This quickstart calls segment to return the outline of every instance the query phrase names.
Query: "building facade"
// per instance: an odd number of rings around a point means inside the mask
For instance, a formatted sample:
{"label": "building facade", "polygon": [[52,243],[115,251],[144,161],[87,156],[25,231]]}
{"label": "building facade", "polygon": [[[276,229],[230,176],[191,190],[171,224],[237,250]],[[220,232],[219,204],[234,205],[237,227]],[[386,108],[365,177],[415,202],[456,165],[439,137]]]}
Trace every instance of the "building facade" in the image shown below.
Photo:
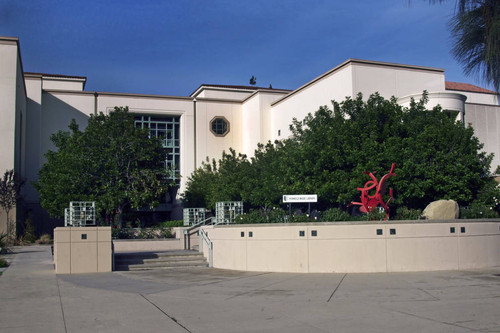
{"label": "building facade", "polygon": [[[330,106],[332,100],[341,101],[348,97],[354,98],[359,92],[367,97],[376,91],[386,98],[395,96],[402,105],[408,105],[411,97],[419,98],[425,89],[429,94],[429,108],[439,104],[446,110],[458,111],[460,119],[472,125],[478,138],[484,143],[484,150],[495,155],[492,165],[493,172],[500,163],[500,110],[498,94],[473,85],[446,81],[443,69],[350,59],[294,90],[287,90],[247,86],[236,86],[201,84],[190,96],[171,96],[85,91],[86,77],[23,72],[19,39],[11,37],[0,37],[0,113],[3,120],[0,124],[3,144],[0,149],[0,171],[13,169],[27,180],[24,190],[24,210],[31,210],[36,219],[48,219],[39,205],[38,195],[30,183],[38,179],[38,171],[45,161],[44,153],[55,148],[50,141],[50,135],[60,130],[66,130],[71,120],[75,118],[81,129],[85,127],[91,114],[108,113],[116,106],[128,106],[135,117],[137,126],[149,128],[156,135],[164,138],[164,146],[167,151],[166,164],[176,169],[181,176],[179,193],[184,190],[189,175],[207,159],[220,158],[223,152],[232,148],[251,157],[258,144],[290,137],[289,125],[293,118],[301,119],[325,105]],[[182,207],[177,194],[162,210],[178,216]]]}

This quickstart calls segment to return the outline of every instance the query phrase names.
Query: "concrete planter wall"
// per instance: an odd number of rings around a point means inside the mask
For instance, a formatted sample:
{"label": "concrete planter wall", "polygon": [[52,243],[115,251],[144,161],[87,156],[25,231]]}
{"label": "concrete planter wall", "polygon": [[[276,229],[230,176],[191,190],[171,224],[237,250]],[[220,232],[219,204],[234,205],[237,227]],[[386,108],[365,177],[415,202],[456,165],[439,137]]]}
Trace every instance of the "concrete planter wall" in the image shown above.
{"label": "concrete planter wall", "polygon": [[213,264],[215,268],[255,271],[320,273],[337,272],[397,272],[470,269],[500,266],[500,219],[490,220],[409,221],[383,223],[336,222],[332,223],[282,224],[266,224],[219,226],[210,226],[204,227],[213,243]]}
{"label": "concrete planter wall", "polygon": [[174,238],[168,238],[166,239],[122,239],[124,240],[119,239],[113,240],[114,252],[127,252],[156,251],[162,251],[183,249],[183,240]]}
{"label": "concrete planter wall", "polygon": [[[158,251],[177,250],[184,249],[184,232],[185,227],[174,227],[172,230],[172,235],[176,238],[156,239],[117,239],[113,240],[114,250],[116,252],[128,252],[151,251]],[[192,235],[190,240],[191,246],[198,246],[198,235]]]}
{"label": "concrete planter wall", "polygon": [[111,227],[59,227],[54,229],[54,258],[56,273],[61,274],[87,273],[104,272],[111,272],[112,268]]}

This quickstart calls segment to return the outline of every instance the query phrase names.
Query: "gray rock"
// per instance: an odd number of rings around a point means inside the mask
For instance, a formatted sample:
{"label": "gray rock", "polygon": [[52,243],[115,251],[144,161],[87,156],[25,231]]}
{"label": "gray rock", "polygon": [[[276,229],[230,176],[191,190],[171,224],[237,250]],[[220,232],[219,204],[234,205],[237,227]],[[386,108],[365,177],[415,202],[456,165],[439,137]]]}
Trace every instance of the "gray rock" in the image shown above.
{"label": "gray rock", "polygon": [[439,200],[430,203],[423,211],[422,215],[428,219],[437,220],[454,219],[458,219],[459,215],[459,206],[457,202],[453,200]]}

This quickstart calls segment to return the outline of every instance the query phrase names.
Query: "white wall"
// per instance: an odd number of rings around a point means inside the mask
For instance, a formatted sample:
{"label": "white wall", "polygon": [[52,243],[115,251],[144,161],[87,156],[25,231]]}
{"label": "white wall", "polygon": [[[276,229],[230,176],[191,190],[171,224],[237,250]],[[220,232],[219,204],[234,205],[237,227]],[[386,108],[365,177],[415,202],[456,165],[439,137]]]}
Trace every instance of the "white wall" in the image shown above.
{"label": "white wall", "polygon": [[[272,127],[270,136],[272,141],[288,138],[291,134],[289,127],[294,117],[300,120],[304,119],[309,113],[313,113],[318,110],[321,106],[327,105],[332,110],[332,100],[343,101],[348,96],[352,97],[352,66],[348,63],[347,65],[323,77],[315,79],[317,81],[311,84],[307,84],[296,90],[288,97],[272,105]],[[278,131],[282,131],[279,137]]]}
{"label": "white wall", "polygon": [[[204,100],[197,97],[196,110],[196,129],[197,163],[199,167],[207,158],[211,159],[214,158],[217,160],[221,158],[224,150],[227,154],[230,148],[234,149],[238,152],[242,152],[242,107],[241,103],[236,103],[219,101],[217,102]],[[214,135],[210,130],[210,123],[213,118],[218,116],[223,116],[229,121],[230,125],[229,133],[222,137]]]}
{"label": "white wall", "polygon": [[475,135],[484,144],[483,151],[490,153],[494,153],[494,157],[491,166],[491,172],[494,172],[500,164],[500,106],[496,106],[480,104],[474,104],[466,103],[465,108],[465,123],[469,124],[473,127]]}
{"label": "white wall", "polygon": [[457,93],[461,93],[467,97],[467,103],[482,104],[494,105],[498,105],[499,103],[498,95],[492,94],[487,94],[470,92],[462,91],[456,91]]}
{"label": "white wall", "polygon": [[0,165],[0,172],[2,176],[5,170],[14,169],[15,150],[15,128],[16,120],[15,118],[17,106],[17,99],[18,89],[24,92],[24,88],[17,87],[17,65],[18,53],[16,41],[6,40],[0,39],[0,116],[1,114],[0,129],[1,138],[0,153],[1,158]]}
{"label": "white wall", "polygon": [[218,88],[220,89],[214,88],[205,88],[198,94],[193,97],[206,98],[221,99],[238,100],[242,100],[246,98],[251,95],[254,91],[250,90],[248,91],[241,91],[228,89]]}
{"label": "white wall", "polygon": [[[426,109],[430,110],[439,105],[443,110],[449,110],[458,111],[459,113],[457,116],[457,121],[464,121],[465,111],[465,104],[466,96],[460,93],[452,91],[448,91],[444,92],[438,92],[428,93],[428,101],[426,105]],[[415,101],[419,101],[422,97],[422,93],[412,95],[403,97],[398,99],[397,102],[404,107],[409,108],[411,103],[412,97]]]}
{"label": "white wall", "polygon": [[242,130],[241,134],[242,138],[242,153],[247,155],[248,157],[252,157],[255,149],[258,143],[261,142],[262,128],[262,120],[261,99],[259,94],[254,94],[251,98],[245,101],[242,106],[242,122],[241,126]]}
{"label": "white wall", "polygon": [[249,158],[254,156],[255,149],[257,148],[258,143],[266,143],[271,139],[272,129],[271,104],[287,94],[284,92],[259,91],[243,102],[242,108],[242,153],[246,154]]}
{"label": "white wall", "polygon": [[381,96],[389,100],[392,96],[399,97],[421,93],[425,90],[429,92],[438,92],[445,91],[445,79],[443,70],[421,69],[415,66],[399,66],[383,65],[360,63],[355,62],[352,64],[353,86],[353,97],[361,91],[366,99],[367,97],[375,92],[379,92]]}
{"label": "white wall", "polygon": [[[94,112],[94,97],[92,93],[43,91],[42,96],[42,110],[41,133],[41,153],[43,155],[49,150],[54,150],[55,147],[50,140],[50,136],[60,130],[69,131],[68,126],[74,118],[82,130],[86,127],[89,116]],[[41,164],[45,163],[46,159],[42,156],[41,160]]]}
{"label": "white wall", "polygon": [[[482,220],[416,221],[394,221],[383,223],[342,222],[295,224],[266,224],[214,226],[204,226],[213,245],[213,266],[217,268],[239,270],[273,272],[329,273],[407,272],[412,271],[456,270],[497,267],[500,263],[500,220],[496,219]],[[208,256],[208,248],[203,246],[204,255]]]}
{"label": "white wall", "polygon": [[42,155],[41,146],[42,101],[42,81],[40,77],[34,77],[25,79],[28,99],[27,97],[26,120],[26,160],[25,158],[26,170],[25,174],[26,180],[24,189],[25,199],[28,203],[33,203],[38,201],[39,196],[37,191],[32,187],[31,182],[38,180],[38,171],[42,165],[41,160]]}
{"label": "white wall", "polygon": [[[429,92],[440,92],[445,90],[445,79],[443,70],[430,68],[356,60],[350,60],[345,63],[315,79],[295,91],[287,97],[273,105],[272,117],[273,121],[272,138],[277,139],[287,138],[291,134],[288,128],[294,116],[300,121],[309,113],[314,113],[321,106],[326,105],[331,108],[331,99],[341,103],[347,97],[354,97],[361,92],[366,100],[372,93],[379,92],[384,98],[399,97],[421,93],[425,90]],[[282,132],[278,138],[278,130]]]}
{"label": "white wall", "polygon": [[25,173],[26,165],[25,160],[26,138],[26,92],[21,61],[22,60],[18,57],[16,61],[16,95],[15,118],[15,146],[14,165],[14,169],[21,177],[25,177]]}
{"label": "white wall", "polygon": [[47,90],[58,90],[79,91],[83,91],[85,80],[83,79],[60,78],[52,78],[43,76],[43,82],[42,89]]}

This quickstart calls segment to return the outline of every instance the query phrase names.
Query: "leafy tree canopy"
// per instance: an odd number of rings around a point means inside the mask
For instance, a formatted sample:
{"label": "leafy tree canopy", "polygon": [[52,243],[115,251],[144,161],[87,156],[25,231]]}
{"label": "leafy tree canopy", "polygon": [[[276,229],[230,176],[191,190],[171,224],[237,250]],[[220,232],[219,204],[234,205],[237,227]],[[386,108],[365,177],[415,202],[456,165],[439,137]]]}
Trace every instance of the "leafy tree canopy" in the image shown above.
{"label": "leafy tree canopy", "polygon": [[394,189],[395,205],[420,210],[432,201],[440,199],[453,199],[463,205],[480,200],[486,204],[491,204],[494,196],[498,196],[498,189],[489,175],[489,169],[492,156],[481,152],[482,145],[474,135],[472,128],[456,121],[456,113],[443,111],[439,107],[426,111],[427,96],[425,92],[421,101],[413,101],[408,109],[400,106],[395,99],[387,100],[376,93],[364,102],[361,94],[354,99],[348,98],[341,103],[333,102],[333,110],[325,106],[305,118],[305,122],[294,120],[290,127],[293,134],[292,138],[259,146],[251,160],[232,151],[228,154],[224,154],[221,160],[204,163],[188,180],[184,199],[187,207],[206,207],[213,208],[216,201],[243,200],[247,207],[269,207],[279,205],[283,194],[318,193],[318,208],[344,207],[354,200],[360,200],[358,189],[370,178],[361,171],[375,171],[377,178],[388,172],[392,163],[396,163],[396,177],[390,178],[388,186]]}
{"label": "leafy tree canopy", "polygon": [[170,184],[167,180],[167,171],[164,166],[165,154],[158,138],[150,138],[146,129],[135,128],[134,117],[128,111],[128,107],[116,107],[107,115],[102,113],[90,116],[87,127],[82,132],[73,119],[69,126],[70,132],[59,131],[51,136],[51,140],[58,150],[46,152],[47,161],[39,171],[39,180],[34,185],[40,195],[41,206],[53,217],[61,217],[71,201],[95,201],[97,208],[102,215],[111,216],[118,214],[120,224],[123,211],[127,208],[155,207],[159,202],[160,196],[166,192]]}

